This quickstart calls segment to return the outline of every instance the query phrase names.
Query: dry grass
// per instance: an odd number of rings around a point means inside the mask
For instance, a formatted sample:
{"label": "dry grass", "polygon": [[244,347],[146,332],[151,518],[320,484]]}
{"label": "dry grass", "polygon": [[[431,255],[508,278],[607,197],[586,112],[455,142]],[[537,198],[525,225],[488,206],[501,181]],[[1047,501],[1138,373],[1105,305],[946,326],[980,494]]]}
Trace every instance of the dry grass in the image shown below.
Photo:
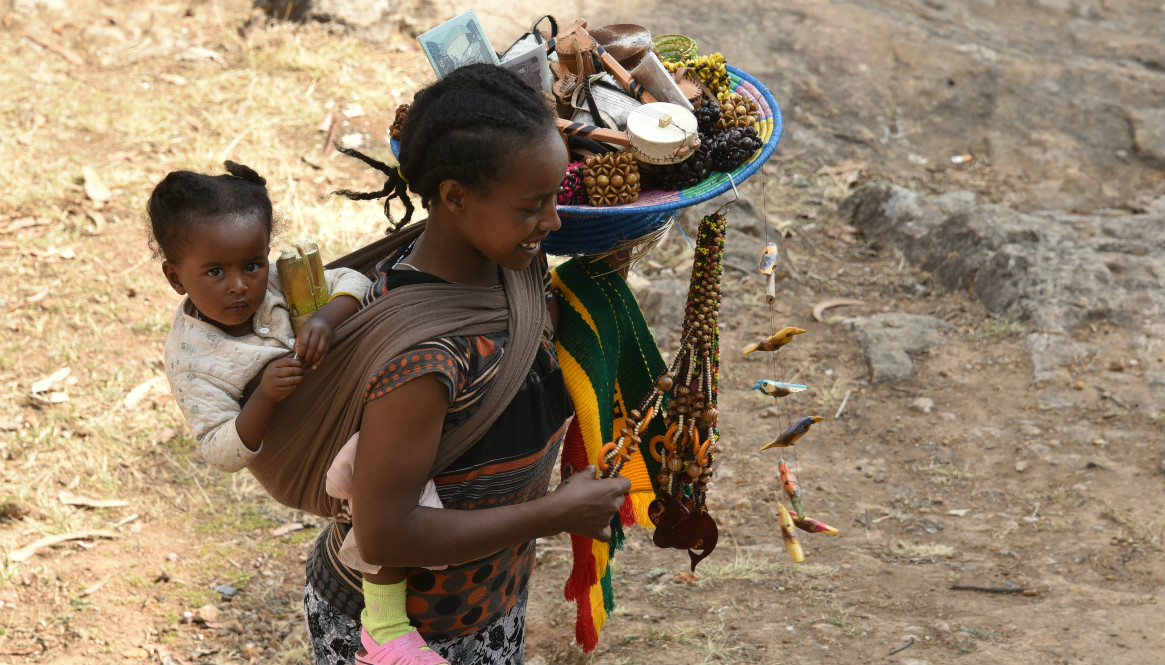
{"label": "dry grass", "polygon": [[[13,564],[6,555],[41,536],[117,527],[120,537],[97,546],[111,553],[130,546],[139,533],[181,532],[203,543],[199,560],[168,564],[175,579],[165,590],[152,581],[157,569],[116,576],[103,589],[107,602],[143,594],[169,598],[154,620],[173,623],[182,611],[216,599],[205,584],[224,581],[250,584],[250,600],[293,611],[299,602],[282,599],[283,578],[260,576],[259,559],[302,556],[314,528],[273,541],[266,533],[299,515],[273,503],[248,474],[225,475],[208,468],[195,451],[163,379],[137,406],[125,405],[132,388],[162,376],[162,348],[178,298],[167,286],[146,241],[144,203],[153,185],[170,169],[222,172],[223,158],[247,163],[266,177],[275,208],[284,223],[272,246],[305,237],[318,241],[329,259],[377,237],[385,225],[376,205],[329,197],[334,188],[379,186],[363,166],[324,158],[325,122],[348,103],[359,103],[368,117],[389,119],[398,101],[420,84],[401,71],[420,71],[417,53],[365,42],[315,25],[254,27],[241,36],[237,30],[250,3],[220,1],[222,21],[185,21],[179,6],[156,6],[151,30],[133,36],[127,44],[86,53],[86,72],[24,38],[0,40],[0,90],[0,184],[6,192],[0,207],[0,426],[0,505],[16,500],[34,509],[33,519],[0,522],[0,584],[41,569],[38,563]],[[94,498],[127,498],[130,506],[95,510],[65,505],[58,496],[63,489]],[[68,396],[54,403],[30,395],[32,383],[64,367],[71,373],[51,390]],[[82,170],[92,166],[113,195],[100,207],[86,196]],[[305,649],[300,639],[263,656],[283,662],[301,662]],[[59,624],[84,626],[88,604],[75,602],[75,614]],[[10,637],[27,629],[5,615]],[[216,56],[192,58],[186,43]],[[388,151],[381,137],[373,137],[382,158]]]}

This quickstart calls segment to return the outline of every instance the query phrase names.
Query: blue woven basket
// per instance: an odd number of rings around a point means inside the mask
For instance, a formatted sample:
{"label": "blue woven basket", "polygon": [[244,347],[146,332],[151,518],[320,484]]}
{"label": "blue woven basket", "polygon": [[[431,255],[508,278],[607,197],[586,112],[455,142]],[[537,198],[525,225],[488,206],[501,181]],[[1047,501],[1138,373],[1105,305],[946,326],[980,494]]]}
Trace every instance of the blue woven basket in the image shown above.
{"label": "blue woven basket", "polygon": [[[544,241],[546,252],[556,255],[574,255],[599,253],[646,235],[666,223],[679,209],[711,199],[733,188],[727,173],[715,172],[696,186],[678,191],[644,190],[635,203],[609,207],[575,206],[557,206],[563,226]],[[756,101],[760,110],[758,134],[764,142],[762,148],[749,160],[730,173],[737,185],[757,171],[774,151],[782,132],[782,118],[779,107],[769,90],[756,79],[740,70],[728,65],[727,70],[735,92]]]}
{"label": "blue woven basket", "polygon": [[[601,253],[627,242],[645,236],[665,224],[678,210],[713,198],[731,189],[733,181],[738,185],[758,170],[774,151],[782,133],[782,117],[778,104],[768,89],[755,78],[729,64],[727,70],[734,91],[756,102],[760,112],[757,130],[764,145],[752,158],[731,172],[731,181],[727,173],[716,172],[694,187],[678,191],[668,191],[656,189],[642,191],[636,203],[605,207],[559,205],[557,209],[563,226],[547,237],[542,245],[549,254],[564,256]],[[399,142],[393,138],[390,145],[394,154],[399,153]]]}

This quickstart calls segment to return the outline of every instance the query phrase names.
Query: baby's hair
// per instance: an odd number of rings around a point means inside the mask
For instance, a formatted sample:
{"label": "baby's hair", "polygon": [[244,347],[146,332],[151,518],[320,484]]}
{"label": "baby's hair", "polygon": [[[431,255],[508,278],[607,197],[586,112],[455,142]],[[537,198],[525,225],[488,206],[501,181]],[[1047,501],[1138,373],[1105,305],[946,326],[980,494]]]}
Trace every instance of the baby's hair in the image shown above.
{"label": "baby's hair", "polygon": [[170,173],[154,188],[147,205],[152,242],[155,250],[171,263],[179,261],[187,245],[195,235],[191,233],[198,225],[223,221],[228,217],[237,218],[251,216],[265,225],[268,237],[272,235],[274,223],[272,206],[266,187],[266,180],[250,167],[227,160],[224,164],[228,174],[214,176],[190,171],[175,171]]}
{"label": "baby's hair", "polygon": [[[389,233],[410,222],[414,210],[407,193],[410,189],[419,196],[426,208],[438,196],[440,183],[450,178],[473,190],[480,191],[499,179],[507,170],[515,147],[543,135],[554,128],[554,120],[541,96],[519,77],[506,69],[489,64],[475,64],[461,67],[417,93],[399,134],[399,170],[354,150],[340,149],[343,153],[357,158],[384,173],[388,177],[381,191],[365,192],[342,190],[335,193],[358,201],[385,197],[385,213],[390,222]],[[394,197],[401,200],[407,210],[400,224],[395,224],[388,205]]]}

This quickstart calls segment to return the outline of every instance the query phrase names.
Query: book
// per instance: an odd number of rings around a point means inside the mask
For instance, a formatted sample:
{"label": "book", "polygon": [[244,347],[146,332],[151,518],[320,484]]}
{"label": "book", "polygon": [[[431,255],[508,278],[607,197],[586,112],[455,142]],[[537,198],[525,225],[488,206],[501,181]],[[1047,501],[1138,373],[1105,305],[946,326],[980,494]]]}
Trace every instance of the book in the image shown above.
{"label": "book", "polygon": [[486,38],[483,28],[474,11],[470,10],[441,24],[418,36],[418,40],[430,63],[439,78],[462,66],[475,63],[500,64],[491,44]]}

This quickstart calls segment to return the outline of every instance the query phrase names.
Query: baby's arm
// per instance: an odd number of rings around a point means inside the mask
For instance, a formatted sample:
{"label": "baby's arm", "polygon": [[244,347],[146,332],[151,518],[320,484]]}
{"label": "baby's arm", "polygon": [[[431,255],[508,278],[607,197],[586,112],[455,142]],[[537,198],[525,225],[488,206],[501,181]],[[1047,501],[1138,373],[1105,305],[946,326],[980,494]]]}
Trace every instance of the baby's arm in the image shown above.
{"label": "baby's arm", "polygon": [[624,477],[600,481],[591,473],[577,473],[545,497],[527,503],[470,511],[451,509],[439,510],[418,506],[417,501],[435,458],[449,399],[447,387],[431,374],[413,379],[365,405],[354,469],[353,505],[378,506],[375,511],[355,511],[353,517],[358,546],[363,558],[373,564],[392,567],[445,565],[472,560],[536,538],[567,532],[604,540],[610,539],[610,520],[622,504],[631,483]]}
{"label": "baby's arm", "polygon": [[349,269],[325,270],[325,281],[332,296],[328,303],[311,316],[301,329],[296,341],[295,350],[306,366],[315,370],[330,349],[332,334],[336,327],[356,312],[371,283],[369,279],[359,272]]}
{"label": "baby's arm", "polygon": [[188,371],[182,371],[169,376],[172,391],[190,429],[199,445],[202,455],[213,467],[226,472],[235,472],[245,467],[257,455],[257,451],[248,447],[242,440],[236,427],[236,421],[241,409],[223,382],[209,375]]}
{"label": "baby's arm", "polygon": [[270,363],[265,370],[259,386],[243,406],[235,422],[235,428],[239,437],[248,450],[257,452],[262,442],[263,436],[272,416],[276,404],[284,399],[293,392],[303,380],[305,371],[303,361],[296,358],[281,358]]}

